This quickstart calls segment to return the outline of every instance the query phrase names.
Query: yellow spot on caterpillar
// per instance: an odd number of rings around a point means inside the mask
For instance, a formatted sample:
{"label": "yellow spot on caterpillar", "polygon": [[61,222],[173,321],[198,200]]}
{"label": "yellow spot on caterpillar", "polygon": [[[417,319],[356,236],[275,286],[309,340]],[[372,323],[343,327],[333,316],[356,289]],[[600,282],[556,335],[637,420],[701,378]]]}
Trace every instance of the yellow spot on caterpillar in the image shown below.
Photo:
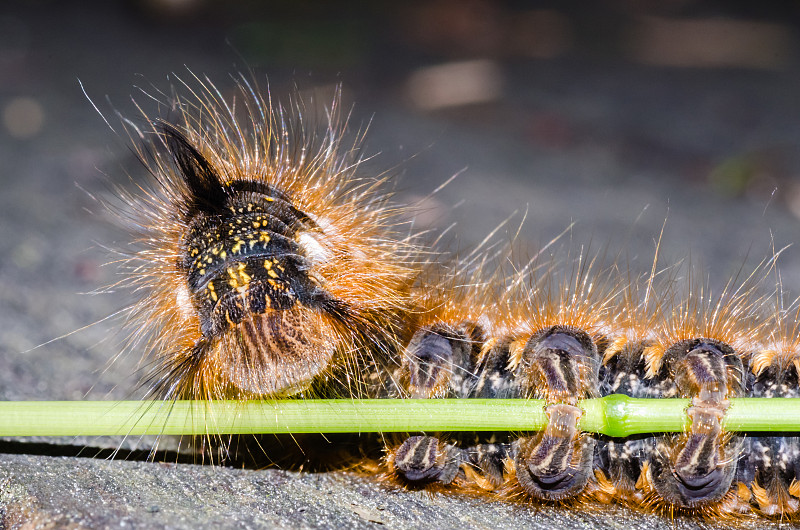
{"label": "yellow spot on caterpillar", "polygon": [[241,241],[237,241],[231,249],[232,253],[235,254],[239,252],[240,251],[243,244],[243,242]]}
{"label": "yellow spot on caterpillar", "polygon": [[272,263],[268,260],[265,259],[264,262],[264,268],[268,270],[271,269],[272,265]]}
{"label": "yellow spot on caterpillar", "polygon": [[599,501],[604,504],[610,504],[614,502],[614,498],[617,494],[617,489],[610,479],[599,469],[595,469],[594,474],[598,487],[597,496]]}
{"label": "yellow spot on caterpillar", "polygon": [[204,268],[202,268],[198,270],[199,275],[205,275],[206,271],[206,269]]}
{"label": "yellow spot on caterpillar", "polygon": [[278,278],[279,276],[274,270],[270,269],[268,271],[268,275],[272,278]]}
{"label": "yellow spot on caterpillar", "polygon": [[254,228],[259,228],[261,227],[261,223],[257,221],[256,221],[252,223]]}
{"label": "yellow spot on caterpillar", "polygon": [[269,232],[261,231],[260,234],[259,241],[266,243],[270,241],[270,237],[268,233]]}
{"label": "yellow spot on caterpillar", "polygon": [[647,377],[651,378],[656,376],[661,366],[661,362],[665,353],[665,347],[660,344],[655,344],[644,349],[643,356],[645,358],[647,370]]}
{"label": "yellow spot on caterpillar", "polygon": [[[738,495],[740,500],[745,503],[750,502],[751,496],[750,490],[744,482],[738,482],[736,489]],[[752,483],[753,491],[757,501],[761,504],[760,496],[762,495],[761,491],[765,491],[755,481]],[[755,493],[757,489],[760,490],[759,493]]]}
{"label": "yellow spot on caterpillar", "polygon": [[215,291],[214,285],[210,282],[206,288],[212,300],[215,302],[219,299]]}
{"label": "yellow spot on caterpillar", "polygon": [[486,478],[482,475],[476,471],[469,465],[462,465],[460,469],[464,472],[468,480],[472,482],[482,489],[482,490],[489,491],[496,489],[489,479]]}
{"label": "yellow spot on caterpillar", "polygon": [[246,270],[246,264],[244,263],[239,263],[238,267],[238,271],[239,277],[244,285],[248,285],[251,280],[251,276],[250,276],[245,272]]}
{"label": "yellow spot on caterpillar", "polygon": [[523,352],[528,339],[528,337],[523,337],[512,342],[509,346],[509,361],[506,369],[509,371],[514,371],[521,361]]}
{"label": "yellow spot on caterpillar", "polygon": [[239,285],[239,280],[235,270],[232,268],[227,268],[226,271],[231,279],[228,281],[229,285],[233,288],[237,288]]}
{"label": "yellow spot on caterpillar", "polygon": [[492,348],[494,348],[499,339],[496,338],[490,338],[484,345],[481,349],[479,353],[478,358],[479,362],[482,362],[486,355],[490,352]]}
{"label": "yellow spot on caterpillar", "polygon": [[224,260],[227,256],[227,253],[225,251],[221,251],[219,254],[219,257]]}

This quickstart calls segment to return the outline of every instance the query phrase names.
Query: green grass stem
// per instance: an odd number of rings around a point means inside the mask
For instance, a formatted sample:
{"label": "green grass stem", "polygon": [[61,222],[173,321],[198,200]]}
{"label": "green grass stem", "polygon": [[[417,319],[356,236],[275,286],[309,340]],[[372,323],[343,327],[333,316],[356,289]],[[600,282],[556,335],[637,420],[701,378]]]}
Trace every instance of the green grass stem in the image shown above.
{"label": "green grass stem", "polygon": [[[409,400],[280,400],[256,402],[218,401],[214,402],[106,401],[0,401],[0,436],[46,436],[177,435],[275,433],[406,432],[465,431],[529,431],[541,429],[546,423],[542,400],[456,399]],[[586,412],[580,421],[580,429],[622,438],[639,433],[682,431],[690,423],[686,411],[690,401],[683,399],[634,399],[619,394],[583,401],[579,405]],[[725,419],[725,428],[736,431],[800,432],[800,399],[733,398]]]}

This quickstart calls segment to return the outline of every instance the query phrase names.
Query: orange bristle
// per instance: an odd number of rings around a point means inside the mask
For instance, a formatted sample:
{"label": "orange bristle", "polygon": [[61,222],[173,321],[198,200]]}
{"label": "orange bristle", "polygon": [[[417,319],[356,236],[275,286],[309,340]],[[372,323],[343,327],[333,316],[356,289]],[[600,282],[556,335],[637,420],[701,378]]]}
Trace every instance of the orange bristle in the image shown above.
{"label": "orange bristle", "polygon": [[690,269],[685,285],[685,292],[682,301],[672,304],[671,313],[663,317],[655,328],[655,344],[645,351],[648,367],[648,376],[655,376],[661,367],[661,362],[664,351],[672,345],[682,340],[701,337],[717,340],[730,345],[737,352],[744,355],[757,349],[763,330],[767,323],[762,312],[765,299],[758,289],[772,264],[772,260],[763,262],[738,285],[735,278],[730,280],[719,295],[714,295],[707,284],[697,280]]}
{"label": "orange bristle", "polygon": [[[499,319],[499,324],[507,333],[523,337],[543,328],[555,325],[567,326],[584,330],[597,340],[605,341],[604,326],[608,319],[608,313],[619,290],[612,267],[601,269],[601,257],[582,250],[575,258],[569,252],[563,257],[557,252],[538,256],[519,272],[511,276],[506,293],[502,301],[504,312]],[[566,270],[559,269],[566,266]]]}
{"label": "orange bristle", "polygon": [[342,117],[340,98],[335,95],[319,125],[303,101],[295,97],[287,108],[260,94],[257,86],[243,75],[237,81],[236,94],[227,98],[212,82],[192,75],[190,81],[181,81],[154,119],[142,110],[145,126],[122,121],[137,155],[153,178],[146,186],[124,194],[122,200],[129,205],[121,215],[135,234],[134,249],[122,263],[129,276],[126,283],[140,298],[130,311],[131,347],[144,348],[151,371],[144,381],[150,395],[171,398],[205,399],[274,397],[305,393],[355,396],[368,394],[372,383],[360,377],[366,364],[380,365],[393,355],[410,307],[409,290],[419,271],[419,255],[414,239],[402,230],[404,210],[390,202],[385,187],[388,175],[361,176],[360,134],[352,144],[345,143],[346,116]]}

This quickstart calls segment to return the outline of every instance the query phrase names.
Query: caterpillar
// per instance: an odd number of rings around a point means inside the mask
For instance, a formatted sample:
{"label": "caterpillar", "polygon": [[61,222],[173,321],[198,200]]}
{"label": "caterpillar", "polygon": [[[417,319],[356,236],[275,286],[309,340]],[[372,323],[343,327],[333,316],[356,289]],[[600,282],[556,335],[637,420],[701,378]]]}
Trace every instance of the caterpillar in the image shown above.
{"label": "caterpillar", "polygon": [[[754,514],[795,521],[800,490],[791,454],[797,451],[798,437],[743,437],[721,429],[729,398],[744,395],[795,395],[797,378],[796,327],[783,309],[776,309],[773,320],[756,318],[764,303],[747,284],[713,301],[692,281],[684,300],[676,302],[671,284],[656,293],[652,272],[641,300],[638,279],[624,278],[585,254],[540,265],[536,260],[512,274],[483,256],[454,263],[444,278],[427,278],[414,237],[399,230],[402,209],[390,204],[384,176],[359,178],[358,140],[351,148],[341,143],[345,124],[337,100],[329,107],[322,136],[305,117],[303,103],[295,100],[290,111],[264,98],[246,77],[237,79],[237,95],[228,99],[210,81],[196,78],[171,95],[168,117],[144,118],[145,125],[122,121],[152,179],[151,188],[126,196],[130,225],[138,234],[135,250],[124,261],[131,289],[145,294],[131,310],[132,346],[144,346],[153,368],[144,381],[149,395],[170,399],[244,399],[287,396],[544,398],[549,425],[541,432],[476,437],[411,436],[390,448],[385,462],[391,476],[406,485],[491,493],[492,498],[550,504],[619,503],[643,510],[726,518]],[[613,393],[650,397],[691,397],[692,428],[686,433],[615,440],[580,432],[578,400]]]}
{"label": "caterpillar", "polygon": [[[541,431],[502,441],[467,442],[440,436],[414,436],[387,448],[387,474],[406,486],[423,487],[486,495],[496,500],[563,505],[619,504],[650,513],[730,520],[760,515],[780,521],[800,520],[796,436],[747,436],[723,430],[722,422],[731,397],[797,396],[797,307],[782,309],[780,292],[771,317],[766,317],[767,299],[758,288],[774,265],[774,259],[766,260],[741,282],[733,280],[716,296],[689,271],[680,297],[676,266],[658,271],[655,260],[649,276],[642,278],[623,274],[620,266],[598,269],[596,261],[581,254],[577,259],[546,268],[544,274],[517,273],[501,302],[487,306],[498,313],[483,318],[494,322],[495,337],[484,339],[478,359],[502,358],[504,362],[493,374],[506,391],[503,396],[544,398],[548,425]],[[619,439],[579,432],[577,400],[614,393],[646,398],[681,397],[692,399],[687,414],[691,424],[687,432],[670,435],[651,434]],[[471,368],[474,381],[487,373],[479,361],[455,368],[457,374]],[[408,347],[420,360],[427,357],[413,340]],[[462,392],[459,397],[478,397],[474,392]]]}

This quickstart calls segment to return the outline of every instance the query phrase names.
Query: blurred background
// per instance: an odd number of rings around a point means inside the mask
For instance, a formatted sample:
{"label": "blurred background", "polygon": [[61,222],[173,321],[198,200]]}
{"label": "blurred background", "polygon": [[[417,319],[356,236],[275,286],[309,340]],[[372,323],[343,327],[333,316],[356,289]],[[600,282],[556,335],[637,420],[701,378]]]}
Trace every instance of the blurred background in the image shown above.
{"label": "blurred background", "polygon": [[[663,263],[689,258],[718,286],[747,263],[797,241],[800,227],[800,6],[794,2],[759,3],[701,0],[563,2],[501,2],[488,0],[405,2],[146,0],[80,2],[6,1],[0,9],[0,260],[0,346],[14,367],[0,374],[0,398],[76,398],[91,393],[130,391],[131,385],[117,385],[119,375],[94,374],[116,346],[104,342],[92,349],[110,325],[103,323],[22,356],[18,353],[105,317],[126,304],[125,293],[83,295],[118,280],[113,251],[126,241],[94,198],[108,196],[113,183],[127,187],[144,176],[125,140],[112,133],[93,104],[114,124],[114,113],[136,117],[135,101],[151,113],[158,107],[140,88],[154,95],[193,73],[210,77],[223,91],[233,92],[232,74],[250,70],[281,100],[295,87],[326,105],[339,84],[354,128],[369,126],[364,154],[375,154],[366,167],[396,173],[397,200],[415,205],[417,227],[438,231],[450,225],[454,249],[468,249],[516,211],[511,227],[525,217],[520,244],[536,249],[575,223],[568,240],[623,253],[636,270],[649,270],[656,237],[667,218],[662,248]],[[780,260],[785,287],[800,294],[800,255],[790,247]],[[458,172],[458,176],[438,193],[430,193]]]}
{"label": "blurred background", "polygon": [[[559,2],[501,2],[488,0],[405,2],[146,0],[80,2],[6,1],[0,9],[0,310],[0,347],[10,368],[0,371],[0,397],[7,399],[121,395],[133,388],[115,376],[97,372],[117,347],[100,341],[109,325],[105,322],[23,355],[34,346],[102,319],[127,304],[124,293],[85,295],[117,280],[113,250],[126,242],[94,198],[108,196],[112,184],[127,186],[144,176],[125,141],[111,131],[93,105],[115,123],[114,113],[137,115],[132,98],[152,113],[157,104],[139,90],[167,92],[177,76],[206,75],[225,91],[234,89],[229,75],[252,69],[279,100],[296,87],[328,104],[335,86],[341,85],[345,108],[352,108],[354,129],[369,125],[365,154],[377,154],[366,166],[396,173],[397,200],[417,206],[417,227],[440,230],[451,225],[455,248],[469,248],[516,211],[514,226],[526,215],[520,243],[536,249],[575,223],[568,240],[623,253],[636,270],[648,270],[661,225],[667,220],[661,255],[665,263],[689,257],[718,286],[745,264],[796,242],[800,230],[800,7],[794,2],[758,3],[702,0]],[[792,246],[782,255],[781,266],[785,288],[800,294],[800,256]],[[430,193],[458,172],[458,177],[434,195]]]}
{"label": "blurred background", "polygon": [[[780,261],[782,282],[792,298],[800,293],[800,31],[800,4],[793,1],[668,0],[540,1],[443,0],[402,2],[161,0],[91,1],[5,0],[0,7],[0,399],[126,398],[133,389],[137,355],[127,355],[109,367],[124,337],[108,335],[120,323],[107,317],[127,305],[126,292],[91,293],[118,280],[114,251],[128,240],[94,198],[108,196],[114,184],[130,188],[145,176],[125,141],[111,131],[93,104],[106,116],[138,114],[132,97],[148,112],[158,106],[138,89],[167,92],[178,76],[207,75],[225,92],[235,86],[229,75],[250,70],[281,100],[295,87],[327,104],[339,84],[354,127],[370,125],[364,154],[377,154],[366,166],[396,173],[397,201],[416,205],[416,227],[437,232],[451,225],[453,249],[468,249],[512,214],[514,227],[525,217],[519,244],[535,250],[575,223],[566,241],[623,254],[635,272],[648,271],[659,230],[667,219],[661,252],[665,265],[688,257],[715,286],[789,244]],[[4,485],[35,480],[35,472],[17,471],[15,482],[4,482],[0,465],[0,527],[9,490]],[[437,193],[430,193],[457,173],[458,177]],[[27,454],[36,448],[24,444],[15,450]]]}

